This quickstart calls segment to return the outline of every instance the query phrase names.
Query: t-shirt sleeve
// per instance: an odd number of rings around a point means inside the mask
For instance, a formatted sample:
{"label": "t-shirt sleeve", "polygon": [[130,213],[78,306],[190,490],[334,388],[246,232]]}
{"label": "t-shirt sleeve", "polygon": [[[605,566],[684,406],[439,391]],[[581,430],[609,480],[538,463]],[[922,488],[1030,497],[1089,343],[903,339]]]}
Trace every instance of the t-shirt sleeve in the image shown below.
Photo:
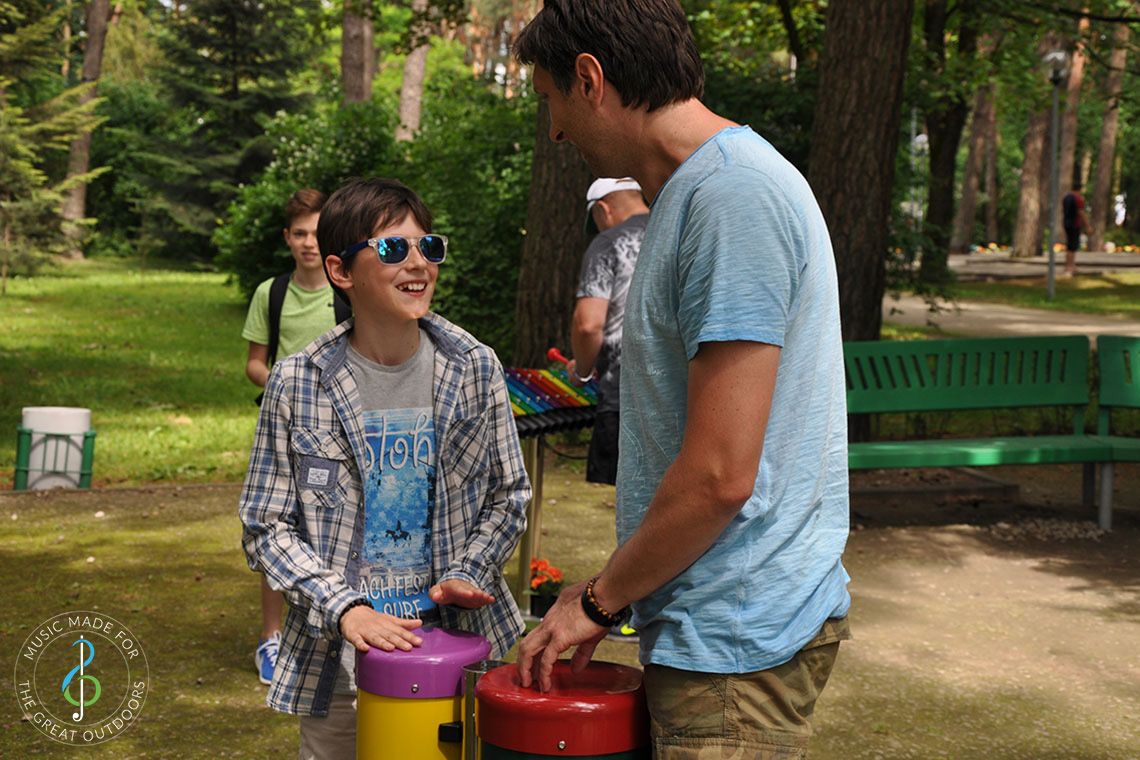
{"label": "t-shirt sleeve", "polygon": [[686,227],[682,234],[678,263],[679,294],[678,317],[687,356],[691,361],[702,343],[743,340],[783,346],[791,302],[805,258],[801,217],[782,190],[753,169],[737,168],[719,173],[716,181],[698,188],[691,199]]}
{"label": "t-shirt sleeve", "polygon": [[271,278],[258,286],[251,300],[242,332],[242,336],[245,340],[259,344],[268,345],[269,339],[268,311],[269,301],[269,293],[272,283]]}
{"label": "t-shirt sleeve", "polygon": [[604,234],[596,235],[584,254],[576,297],[594,297],[611,299],[615,279],[614,272],[614,262],[615,258],[612,254],[613,241],[610,235]]}

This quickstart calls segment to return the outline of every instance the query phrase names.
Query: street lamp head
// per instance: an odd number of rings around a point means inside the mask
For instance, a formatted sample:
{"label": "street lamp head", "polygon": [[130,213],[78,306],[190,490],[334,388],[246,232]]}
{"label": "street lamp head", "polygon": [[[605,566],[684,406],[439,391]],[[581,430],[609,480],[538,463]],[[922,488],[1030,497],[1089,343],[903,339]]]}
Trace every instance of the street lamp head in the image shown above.
{"label": "street lamp head", "polygon": [[1042,61],[1049,70],[1049,78],[1051,83],[1055,86],[1060,85],[1065,79],[1068,73],[1067,68],[1069,59],[1069,55],[1066,51],[1058,49],[1050,52],[1043,56]]}

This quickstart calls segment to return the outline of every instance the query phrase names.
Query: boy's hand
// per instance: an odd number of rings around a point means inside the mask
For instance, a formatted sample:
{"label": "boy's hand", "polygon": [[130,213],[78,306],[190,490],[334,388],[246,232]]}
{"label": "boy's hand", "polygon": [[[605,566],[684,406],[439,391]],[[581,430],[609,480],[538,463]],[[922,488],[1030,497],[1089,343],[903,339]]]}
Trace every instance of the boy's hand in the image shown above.
{"label": "boy's hand", "polygon": [[429,596],[437,605],[452,606],[470,609],[476,609],[494,602],[494,597],[468,582],[457,579],[448,579],[434,586],[429,589]]}
{"label": "boy's hand", "polygon": [[378,612],[365,604],[350,609],[341,617],[340,626],[342,636],[361,652],[367,652],[372,645],[386,651],[392,651],[397,648],[408,651],[422,643],[422,639],[411,632],[422,627],[422,621],[415,619],[403,619]]}

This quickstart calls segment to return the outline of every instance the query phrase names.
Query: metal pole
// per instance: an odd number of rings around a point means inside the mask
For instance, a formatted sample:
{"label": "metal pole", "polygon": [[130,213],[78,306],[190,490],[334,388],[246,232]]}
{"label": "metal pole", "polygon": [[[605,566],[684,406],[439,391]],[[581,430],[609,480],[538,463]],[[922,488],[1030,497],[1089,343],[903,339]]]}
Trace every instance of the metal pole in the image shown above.
{"label": "metal pole", "polygon": [[1054,251],[1056,213],[1059,190],[1059,90],[1062,79],[1062,72],[1055,67],[1051,79],[1053,86],[1050,141],[1051,161],[1051,171],[1047,244],[1048,264],[1047,287],[1047,300],[1053,301],[1055,293],[1055,249]]}

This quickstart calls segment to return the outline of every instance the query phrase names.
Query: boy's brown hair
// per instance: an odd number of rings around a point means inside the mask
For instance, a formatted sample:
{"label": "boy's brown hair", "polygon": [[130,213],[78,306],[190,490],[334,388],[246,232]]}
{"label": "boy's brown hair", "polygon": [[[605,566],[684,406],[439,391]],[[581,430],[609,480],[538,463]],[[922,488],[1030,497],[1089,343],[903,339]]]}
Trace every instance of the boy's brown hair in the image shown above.
{"label": "boy's brown hair", "polygon": [[326,201],[326,195],[318,190],[310,188],[302,188],[293,193],[285,207],[285,228],[290,229],[296,217],[316,213],[320,213]]}

